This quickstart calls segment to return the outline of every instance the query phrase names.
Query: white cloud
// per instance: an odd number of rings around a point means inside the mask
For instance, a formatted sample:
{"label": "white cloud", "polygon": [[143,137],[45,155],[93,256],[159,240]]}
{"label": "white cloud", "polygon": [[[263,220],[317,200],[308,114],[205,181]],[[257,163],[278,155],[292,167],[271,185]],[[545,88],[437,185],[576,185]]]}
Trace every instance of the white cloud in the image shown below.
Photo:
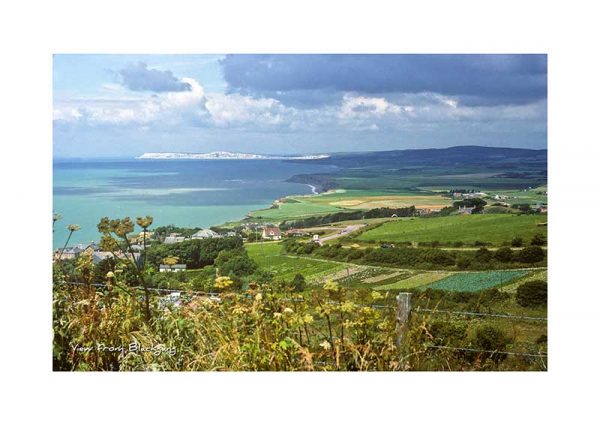
{"label": "white cloud", "polygon": [[346,93],[337,105],[323,106],[317,109],[299,109],[285,105],[273,98],[259,98],[237,94],[207,93],[197,81],[191,78],[184,78],[180,81],[189,85],[190,91],[167,92],[149,95],[134,95],[118,91],[111,86],[106,87],[103,98],[55,99],[54,119],[62,122],[88,125],[129,126],[146,132],[153,128],[176,129],[191,127],[235,128],[245,130],[307,132],[351,131],[368,132],[378,131],[399,132],[412,128],[464,121],[481,125],[509,121],[533,122],[545,120],[546,108],[545,101],[525,105],[479,106],[463,106],[454,98],[433,93],[406,94],[372,97]]}

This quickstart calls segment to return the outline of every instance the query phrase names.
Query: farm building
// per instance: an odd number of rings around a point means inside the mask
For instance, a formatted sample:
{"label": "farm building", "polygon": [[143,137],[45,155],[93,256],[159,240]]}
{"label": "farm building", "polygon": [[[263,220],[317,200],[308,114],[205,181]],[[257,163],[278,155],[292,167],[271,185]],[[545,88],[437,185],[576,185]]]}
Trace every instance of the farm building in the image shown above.
{"label": "farm building", "polygon": [[265,227],[263,228],[262,237],[263,239],[278,240],[282,239],[280,229],[277,227]]}
{"label": "farm building", "polygon": [[181,236],[174,236],[173,235],[165,237],[164,242],[166,244],[173,244],[183,242],[185,239],[185,237]]}
{"label": "farm building", "polygon": [[300,229],[291,229],[287,231],[284,233],[288,236],[304,236],[309,234],[305,231]]}
{"label": "farm building", "polygon": [[209,229],[203,229],[198,231],[191,236],[192,239],[203,239],[218,238],[222,236],[219,234]]}
{"label": "farm building", "polygon": [[468,215],[472,214],[474,207],[459,207],[458,212],[459,214],[463,214]]}
{"label": "farm building", "polygon": [[171,265],[161,264],[159,267],[159,272],[179,272],[184,271],[188,268],[186,264],[177,264]]}

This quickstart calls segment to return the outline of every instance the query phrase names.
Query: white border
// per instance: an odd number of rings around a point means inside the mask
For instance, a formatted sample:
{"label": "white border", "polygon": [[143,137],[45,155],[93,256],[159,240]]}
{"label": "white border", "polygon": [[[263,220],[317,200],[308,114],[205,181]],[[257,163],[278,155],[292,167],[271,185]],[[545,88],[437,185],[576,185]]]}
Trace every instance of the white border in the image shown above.
{"label": "white border", "polygon": [[[56,0],[51,2],[3,2],[0,13],[0,34],[2,42],[2,100],[3,262],[2,342],[0,364],[9,373],[3,375],[5,423],[122,423],[128,420],[168,423],[186,418],[223,423],[301,423],[377,423],[387,419],[399,423],[411,420],[421,423],[538,423],[552,419],[559,422],[588,423],[593,417],[597,391],[585,387],[598,376],[595,356],[600,344],[591,325],[599,323],[596,266],[597,225],[598,105],[597,14],[589,2],[573,2],[562,8],[544,2],[420,1],[410,2],[305,0],[301,2],[263,1],[218,2],[152,1],[123,1],[81,2]],[[275,374],[259,373],[147,374],[51,373],[49,257],[52,242],[47,223],[51,208],[51,53],[106,53],[334,52],[457,53],[549,53],[550,235],[550,371],[546,373],[453,373]]]}

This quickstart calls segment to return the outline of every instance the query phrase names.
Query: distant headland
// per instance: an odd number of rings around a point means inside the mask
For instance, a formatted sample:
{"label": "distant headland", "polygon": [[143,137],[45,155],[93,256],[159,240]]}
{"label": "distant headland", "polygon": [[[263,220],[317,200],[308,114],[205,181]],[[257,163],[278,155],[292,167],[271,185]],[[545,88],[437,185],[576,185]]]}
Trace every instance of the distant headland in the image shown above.
{"label": "distant headland", "polygon": [[275,160],[279,159],[284,160],[311,160],[329,158],[329,155],[323,154],[296,156],[288,156],[268,155],[245,153],[240,153],[221,151],[205,153],[177,153],[169,152],[153,153],[155,152],[145,153],[140,156],[136,157],[136,159],[191,159],[210,160],[214,159],[227,160]]}

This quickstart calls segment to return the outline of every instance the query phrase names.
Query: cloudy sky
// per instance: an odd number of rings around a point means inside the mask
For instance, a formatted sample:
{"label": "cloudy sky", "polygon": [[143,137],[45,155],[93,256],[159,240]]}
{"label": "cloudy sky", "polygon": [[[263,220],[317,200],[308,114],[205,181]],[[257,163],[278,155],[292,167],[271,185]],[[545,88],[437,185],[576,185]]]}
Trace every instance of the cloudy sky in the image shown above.
{"label": "cloudy sky", "polygon": [[53,120],[55,157],[121,157],[138,155],[144,152],[204,152],[223,150],[240,152],[286,154],[399,149],[468,145],[547,148],[547,63],[545,55],[55,55],[53,72],[54,100]]}

